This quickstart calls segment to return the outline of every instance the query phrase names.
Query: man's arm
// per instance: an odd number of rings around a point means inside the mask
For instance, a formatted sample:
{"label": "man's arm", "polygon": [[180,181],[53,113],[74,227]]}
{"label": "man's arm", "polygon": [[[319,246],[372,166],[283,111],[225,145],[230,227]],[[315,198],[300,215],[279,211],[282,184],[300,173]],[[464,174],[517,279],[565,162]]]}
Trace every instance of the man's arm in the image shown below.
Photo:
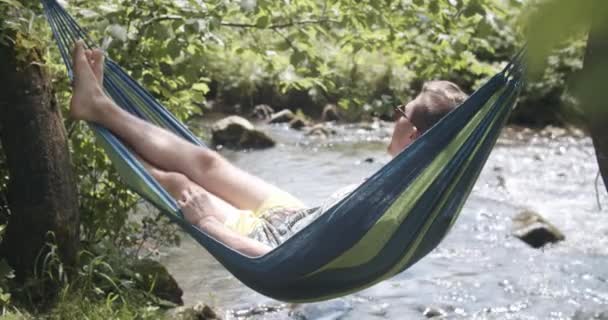
{"label": "man's arm", "polygon": [[202,220],[198,223],[199,227],[217,240],[247,256],[254,257],[262,256],[272,250],[272,248],[260,242],[239,234],[227,227],[214,218],[210,218]]}

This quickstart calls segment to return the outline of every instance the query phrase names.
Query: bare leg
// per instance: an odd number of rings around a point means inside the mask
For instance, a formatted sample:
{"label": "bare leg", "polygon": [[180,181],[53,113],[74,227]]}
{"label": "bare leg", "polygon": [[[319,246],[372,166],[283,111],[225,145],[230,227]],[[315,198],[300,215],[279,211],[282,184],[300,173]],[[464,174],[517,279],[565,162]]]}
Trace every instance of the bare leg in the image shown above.
{"label": "bare leg", "polygon": [[240,209],[256,210],[271,194],[285,192],[272,185],[235,167],[212,150],[196,146],[165,130],[148,123],[130,114],[119,107],[109,98],[104,94],[98,82],[99,69],[93,71],[94,64],[87,60],[87,55],[79,42],[74,50],[75,87],[70,112],[74,118],[95,122],[105,127],[126,141],[140,155],[155,166],[165,171],[182,173],[198,185]]}
{"label": "bare leg", "polygon": [[[192,181],[182,174],[174,172],[167,172],[159,169],[142,160],[142,162],[146,168],[155,179],[176,199],[183,202],[188,193],[204,193],[208,199],[209,204],[214,210],[210,210],[218,221],[222,223],[225,223],[227,219],[237,219],[238,216],[242,214],[249,214],[249,211],[238,209],[214,195],[208,192],[203,188]],[[189,219],[188,221],[192,223],[197,223]]]}
{"label": "bare leg", "polygon": [[216,217],[214,211],[219,210],[213,204],[208,193],[195,192],[185,192],[183,200],[178,201],[187,219],[191,222],[207,232],[211,236],[228,246],[246,255],[253,256],[259,256],[267,253],[271,248],[260,242],[239,234],[225,227]]}

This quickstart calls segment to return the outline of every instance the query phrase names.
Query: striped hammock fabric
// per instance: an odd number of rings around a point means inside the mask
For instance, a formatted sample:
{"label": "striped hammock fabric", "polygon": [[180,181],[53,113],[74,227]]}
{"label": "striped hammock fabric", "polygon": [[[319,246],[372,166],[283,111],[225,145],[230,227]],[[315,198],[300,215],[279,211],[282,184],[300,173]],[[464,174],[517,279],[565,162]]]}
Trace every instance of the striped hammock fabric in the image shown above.
{"label": "striped hammock fabric", "polygon": [[[92,128],[126,184],[158,208],[194,238],[228,270],[243,283],[260,293],[278,300],[293,302],[307,302],[325,300],[355,292],[402,272],[434,249],[446,235],[457,218],[516,100],[522,81],[521,52],[503,71],[493,77],[458,108],[452,112],[350,194],[302,230],[264,256],[248,257],[226,246],[185,220],[176,202],[142,166],[129,148],[117,137],[103,127],[91,124]],[[111,59],[106,59],[104,88],[119,106],[139,117],[173,132],[194,144],[205,145]],[[54,0],[42,0],[47,18],[70,76],[72,71],[70,51],[76,40],[83,39],[89,47],[96,47],[94,43],[67,12]]]}

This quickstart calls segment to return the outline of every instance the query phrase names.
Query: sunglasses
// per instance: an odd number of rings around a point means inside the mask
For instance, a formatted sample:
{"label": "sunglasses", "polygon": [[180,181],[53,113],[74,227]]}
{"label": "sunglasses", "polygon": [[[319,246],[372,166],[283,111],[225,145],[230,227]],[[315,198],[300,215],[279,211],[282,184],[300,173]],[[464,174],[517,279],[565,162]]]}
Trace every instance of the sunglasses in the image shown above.
{"label": "sunglasses", "polygon": [[399,113],[405,118],[409,120],[409,118],[406,113],[406,105],[398,105],[394,110]]}

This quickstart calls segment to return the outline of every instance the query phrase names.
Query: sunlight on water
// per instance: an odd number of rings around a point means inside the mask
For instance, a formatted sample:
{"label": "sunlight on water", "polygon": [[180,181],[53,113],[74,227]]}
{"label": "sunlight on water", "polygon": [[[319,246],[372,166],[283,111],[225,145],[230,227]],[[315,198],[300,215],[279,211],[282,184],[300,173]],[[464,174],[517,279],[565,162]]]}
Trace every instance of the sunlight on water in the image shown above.
{"label": "sunlight on water", "polygon": [[[202,301],[225,310],[227,318],[268,319],[417,319],[434,312],[458,319],[562,319],[573,318],[586,319],[608,309],[608,210],[599,210],[594,187],[597,168],[590,139],[564,136],[557,138],[532,133],[522,135],[509,129],[501,138],[452,231],[438,248],[406,272],[357,294],[327,302],[303,305],[285,305],[262,296],[243,286],[192,240],[185,236],[182,247],[172,249],[164,260],[184,290],[186,304]],[[223,151],[224,155],[239,166],[293,193],[309,204],[316,204],[342,186],[360,182],[390,160],[384,152],[390,127],[383,125],[371,131],[354,126],[338,127],[339,134],[327,140],[313,139],[281,126],[263,127],[280,142],[276,148],[262,151],[243,152]],[[555,225],[567,236],[565,241],[541,250],[533,249],[511,236],[511,218],[524,209],[534,209]],[[603,190],[599,202],[604,208],[608,207],[608,198]],[[276,307],[256,312],[257,305],[266,305]]]}

